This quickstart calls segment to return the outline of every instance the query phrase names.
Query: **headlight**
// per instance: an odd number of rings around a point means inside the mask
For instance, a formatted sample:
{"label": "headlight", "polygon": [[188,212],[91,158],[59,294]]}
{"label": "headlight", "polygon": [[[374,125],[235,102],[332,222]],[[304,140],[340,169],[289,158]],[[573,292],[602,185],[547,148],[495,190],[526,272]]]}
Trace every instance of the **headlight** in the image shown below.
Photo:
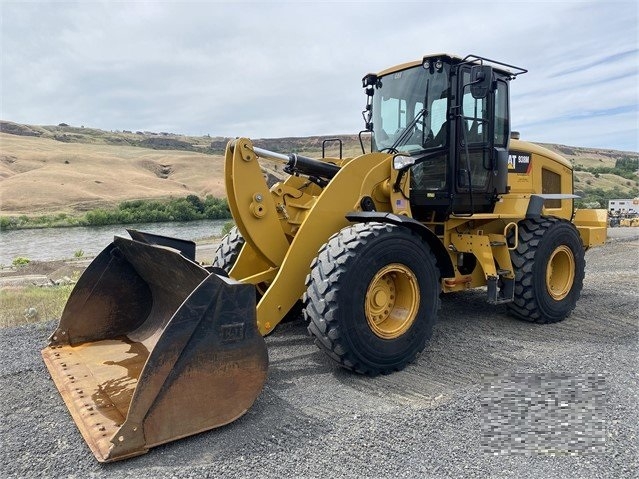
{"label": "headlight", "polygon": [[401,170],[413,165],[415,162],[415,158],[409,156],[401,155],[396,155],[393,159],[393,168],[397,170]]}

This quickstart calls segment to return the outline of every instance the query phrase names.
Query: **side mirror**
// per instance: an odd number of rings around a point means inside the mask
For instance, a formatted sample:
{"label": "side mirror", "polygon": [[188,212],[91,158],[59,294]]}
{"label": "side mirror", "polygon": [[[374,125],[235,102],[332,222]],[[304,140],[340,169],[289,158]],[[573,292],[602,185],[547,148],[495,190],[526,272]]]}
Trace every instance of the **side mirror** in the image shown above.
{"label": "side mirror", "polygon": [[475,65],[471,67],[471,77],[470,88],[473,98],[480,99],[486,98],[490,89],[492,83],[493,71],[491,66],[485,65]]}

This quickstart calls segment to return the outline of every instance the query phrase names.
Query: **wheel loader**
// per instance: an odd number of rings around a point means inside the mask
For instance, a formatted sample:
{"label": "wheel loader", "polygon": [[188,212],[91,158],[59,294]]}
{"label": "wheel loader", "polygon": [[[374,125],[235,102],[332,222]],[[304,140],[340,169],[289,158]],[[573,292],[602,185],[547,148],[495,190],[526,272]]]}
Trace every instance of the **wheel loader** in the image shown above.
{"label": "wheel loader", "polygon": [[623,227],[635,227],[639,226],[639,217],[634,216],[636,217],[629,217],[623,218],[619,221],[619,225]]}
{"label": "wheel loader", "polygon": [[[464,57],[437,53],[363,77],[365,129],[359,135],[362,155],[313,158],[264,150],[243,137],[229,141],[225,153],[225,181],[229,204],[236,226],[222,241],[211,267],[196,263],[194,242],[130,230],[130,238],[118,236],[87,268],[70,296],[58,326],[42,354],[53,379],[86,442],[99,461],[113,461],[145,453],[151,447],[232,422],[246,412],[258,396],[267,378],[268,356],[264,340],[288,314],[301,310],[316,344],[341,367],[366,375],[386,374],[404,368],[426,347],[444,294],[483,287],[488,304],[504,304],[514,316],[537,324],[563,321],[575,307],[583,285],[585,250],[606,241],[606,210],[574,210],[572,164],[554,152],[519,139],[511,130],[509,91],[511,82],[527,70],[475,55]],[[288,177],[268,188],[259,159],[282,161]]]}

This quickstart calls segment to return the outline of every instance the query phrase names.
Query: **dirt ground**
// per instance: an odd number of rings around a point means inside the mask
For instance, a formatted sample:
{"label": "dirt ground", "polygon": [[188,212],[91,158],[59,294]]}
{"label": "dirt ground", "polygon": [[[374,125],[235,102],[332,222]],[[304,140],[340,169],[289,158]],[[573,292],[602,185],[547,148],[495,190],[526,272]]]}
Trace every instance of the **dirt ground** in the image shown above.
{"label": "dirt ground", "polygon": [[[482,291],[445,295],[433,336],[419,359],[401,372],[376,378],[361,377],[338,368],[312,344],[301,321],[281,325],[267,340],[270,359],[269,377],[260,398],[244,417],[227,426],[152,449],[147,455],[108,465],[98,464],[83,441],[44,366],[39,352],[55,325],[51,322],[0,330],[3,353],[0,357],[0,477],[113,477],[134,478],[209,477],[349,477],[606,478],[638,477],[639,409],[639,336],[638,332],[639,228],[616,228],[605,246],[588,251],[586,276],[582,295],[573,314],[566,321],[552,325],[534,325],[511,318],[503,306],[488,306]],[[573,454],[550,454],[542,448],[519,454],[512,447],[496,454],[485,447],[486,416],[483,401],[486,384],[497,374],[515,374],[528,377],[597,378],[603,400],[591,414],[598,447]],[[563,432],[569,436],[579,433],[579,417]]]}

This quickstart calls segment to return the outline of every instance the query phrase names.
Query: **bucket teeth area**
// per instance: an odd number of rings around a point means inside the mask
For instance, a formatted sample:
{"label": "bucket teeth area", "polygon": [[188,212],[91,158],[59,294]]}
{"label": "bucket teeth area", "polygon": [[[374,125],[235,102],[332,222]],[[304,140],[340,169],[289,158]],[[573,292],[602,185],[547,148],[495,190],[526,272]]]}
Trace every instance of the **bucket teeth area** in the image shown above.
{"label": "bucket teeth area", "polygon": [[129,342],[125,339],[105,340],[73,346],[55,346],[47,348],[41,353],[54,381],[85,440],[97,457],[106,458],[112,446],[112,440],[126,419],[140,373],[148,356],[148,352],[142,344]]}

